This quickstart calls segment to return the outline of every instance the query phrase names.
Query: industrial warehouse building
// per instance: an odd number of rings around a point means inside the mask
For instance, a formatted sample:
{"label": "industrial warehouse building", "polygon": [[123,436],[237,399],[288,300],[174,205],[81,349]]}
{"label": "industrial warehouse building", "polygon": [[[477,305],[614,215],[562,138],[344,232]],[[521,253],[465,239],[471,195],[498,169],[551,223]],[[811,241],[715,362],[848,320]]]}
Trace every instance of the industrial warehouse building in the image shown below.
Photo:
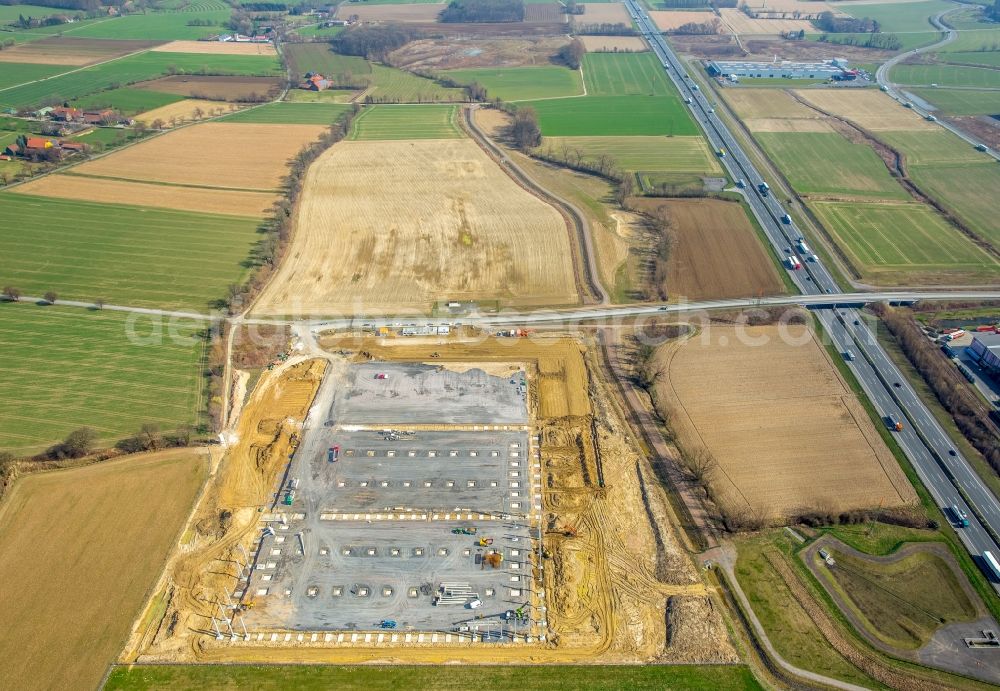
{"label": "industrial warehouse building", "polygon": [[826,62],[793,62],[787,61],[773,62],[713,61],[707,62],[707,71],[712,77],[747,78],[831,79],[846,80],[857,78],[857,71],[847,69],[848,62],[840,57]]}
{"label": "industrial warehouse building", "polygon": [[971,356],[978,361],[981,367],[995,375],[1000,373],[1000,334],[990,332],[974,333],[972,344],[967,348],[966,352]]}

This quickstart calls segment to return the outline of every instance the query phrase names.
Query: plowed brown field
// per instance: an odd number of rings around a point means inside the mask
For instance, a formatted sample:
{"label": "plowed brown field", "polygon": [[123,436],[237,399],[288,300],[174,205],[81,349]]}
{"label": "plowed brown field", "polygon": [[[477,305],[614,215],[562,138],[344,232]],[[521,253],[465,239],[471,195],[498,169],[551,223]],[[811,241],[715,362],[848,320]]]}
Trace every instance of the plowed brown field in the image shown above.
{"label": "plowed brown field", "polygon": [[82,467],[35,474],[18,480],[0,508],[0,579],[6,592],[0,599],[0,618],[7,631],[0,638],[0,677],[3,687],[24,691],[98,687],[104,671],[117,655],[187,516],[207,468],[201,451],[179,449]]}
{"label": "plowed brown field", "polygon": [[648,48],[641,38],[633,36],[580,36],[579,38],[588,52],[645,52]]}
{"label": "plowed brown field", "polygon": [[786,326],[787,339],[783,338],[780,326],[754,327],[738,328],[713,324],[688,340],[666,345],[659,354],[668,369],[657,390],[673,411],[671,423],[688,449],[708,448],[718,464],[710,479],[722,504],[739,511],[747,507],[760,517],[777,521],[807,509],[841,511],[856,508],[903,505],[916,501],[915,493],[860,403],[842,381],[823,347],[801,326]]}
{"label": "plowed brown field", "polygon": [[280,79],[275,77],[258,77],[179,75],[174,75],[133,85],[133,88],[140,88],[190,97],[226,101],[258,101],[276,96],[280,88]]}
{"label": "plowed brown field", "polygon": [[184,128],[146,141],[100,159],[83,164],[74,169],[79,174],[132,180],[194,185],[209,187],[270,191],[278,188],[285,173],[287,162],[305,145],[317,139],[324,128],[316,125],[230,124],[212,122]]}
{"label": "plowed brown field", "polygon": [[72,38],[59,36],[19,44],[0,51],[0,63],[6,62],[81,66],[146,49],[156,45],[155,41],[126,40],[105,40]]}
{"label": "plowed brown field", "polygon": [[[692,23],[705,23],[717,18],[713,12],[704,11],[672,10],[670,11],[652,11],[648,14],[653,20],[657,27],[662,31],[671,31],[685,24]],[[728,33],[724,26],[722,28]]]}
{"label": "plowed brown field", "polygon": [[[206,117],[219,115],[229,112],[233,106],[222,102],[197,99],[187,99],[148,111],[136,116],[135,120],[143,123],[148,126],[158,119],[163,121],[165,127],[170,127],[174,124],[181,124]],[[196,117],[199,110],[202,116]]]}
{"label": "plowed brown field", "polygon": [[737,203],[715,200],[662,200],[634,199],[635,206],[649,213],[664,205],[673,223],[676,241],[671,253],[667,278],[667,290],[671,299],[700,300],[727,297],[741,297],[780,294],[786,292],[773,263],[762,247],[742,207]]}
{"label": "plowed brown field", "polygon": [[119,204],[129,204],[236,216],[259,217],[266,213],[277,198],[274,193],[209,189],[92,178],[68,175],[50,175],[13,188],[10,192],[68,199]]}
{"label": "plowed brown field", "polygon": [[576,24],[615,24],[620,23],[631,26],[631,18],[622,2],[608,2],[606,3],[583,3],[584,13],[580,15],[574,15],[573,19]]}
{"label": "plowed brown field", "polygon": [[337,18],[346,19],[355,15],[363,22],[434,22],[445,7],[445,3],[422,3],[371,5],[364,5],[353,3],[345,3],[338,9]]}
{"label": "plowed brown field", "polygon": [[344,141],[325,152],[308,171],[298,214],[295,235],[287,258],[256,304],[255,314],[290,314],[384,313],[411,310],[427,312],[436,300],[479,300],[521,305],[577,304],[568,230],[559,212],[519,187],[470,140]]}

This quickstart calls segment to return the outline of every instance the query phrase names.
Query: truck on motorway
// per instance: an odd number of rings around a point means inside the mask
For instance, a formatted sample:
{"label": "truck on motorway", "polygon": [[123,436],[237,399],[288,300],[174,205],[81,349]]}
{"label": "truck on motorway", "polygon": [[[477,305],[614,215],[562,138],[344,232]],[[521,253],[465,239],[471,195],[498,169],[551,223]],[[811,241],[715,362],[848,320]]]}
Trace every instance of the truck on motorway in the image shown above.
{"label": "truck on motorway", "polygon": [[797,243],[797,247],[803,254],[807,255],[811,254],[811,251],[803,240],[799,240]]}
{"label": "truck on motorway", "polygon": [[966,330],[958,329],[943,336],[944,340],[949,341],[956,340],[966,335]]}
{"label": "truck on motorway", "polygon": [[769,186],[766,182],[763,182],[758,185],[758,190],[762,196],[768,196]]}
{"label": "truck on motorway", "polygon": [[970,525],[967,514],[960,509],[959,509],[957,505],[951,505],[949,509],[954,519],[957,526],[962,527],[967,527]]}
{"label": "truck on motorway", "polygon": [[693,99],[690,97],[686,97],[685,99],[685,103],[690,105],[691,104],[693,103]]}
{"label": "truck on motorway", "polygon": [[994,580],[1000,580],[1000,562],[999,564],[991,552],[987,550],[983,552],[982,557],[983,561],[988,567],[987,575],[991,577]]}
{"label": "truck on motorway", "polygon": [[793,270],[797,270],[803,267],[798,258],[794,254],[785,258],[788,265],[789,269]]}
{"label": "truck on motorway", "polygon": [[846,361],[854,361],[855,359],[855,355],[853,351],[849,349],[844,352],[843,356]]}
{"label": "truck on motorway", "polygon": [[884,419],[887,426],[890,430],[897,431],[902,431],[904,428],[903,423],[896,419],[894,415],[889,414]]}

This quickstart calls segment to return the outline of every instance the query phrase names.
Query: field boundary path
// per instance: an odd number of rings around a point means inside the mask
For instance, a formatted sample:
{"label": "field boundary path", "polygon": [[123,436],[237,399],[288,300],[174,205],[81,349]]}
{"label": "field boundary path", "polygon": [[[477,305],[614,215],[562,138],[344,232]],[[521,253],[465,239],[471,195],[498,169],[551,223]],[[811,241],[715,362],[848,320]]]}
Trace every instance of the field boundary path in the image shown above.
{"label": "field boundary path", "polygon": [[[935,51],[957,39],[959,31],[946,25],[943,20],[946,15],[964,8],[961,4],[953,8],[941,12],[929,18],[932,25],[945,34],[944,38],[939,42],[905,52],[891,58],[880,66],[875,73],[876,81],[885,92],[894,99],[901,102],[909,101],[897,84],[890,80],[889,75],[894,67],[908,58],[927,52]],[[972,146],[987,146],[981,140],[938,118],[936,123],[954,134]],[[920,115],[926,117],[933,114],[925,106],[924,102],[918,99],[919,103],[911,103],[912,109]],[[1000,153],[987,148],[985,153],[1000,162]]]}
{"label": "field boundary path", "polygon": [[735,573],[736,549],[731,543],[726,543],[701,555],[715,562],[723,571],[727,582],[752,626],[756,636],[772,661],[788,673],[794,676],[823,686],[837,688],[846,691],[866,691],[865,687],[858,686],[796,667],[780,656],[768,636],[737,579]]}
{"label": "field boundary path", "polygon": [[[873,634],[862,620],[854,607],[849,604],[839,590],[830,586],[815,555],[823,546],[871,563],[884,564],[893,564],[915,554],[931,553],[942,559],[955,576],[962,590],[976,609],[977,619],[963,624],[973,634],[986,629],[996,629],[998,625],[985,607],[981,599],[956,562],[954,556],[944,543],[937,542],[907,543],[889,555],[871,555],[860,551],[826,533],[803,550],[800,556],[802,562],[858,633],[872,646],[891,656],[899,657],[921,665],[928,665],[920,656],[923,651],[936,647],[945,649],[939,651],[939,655],[947,660],[962,657],[961,653],[968,651],[955,635],[950,647],[939,641],[935,644],[936,636],[919,648],[911,650],[896,648],[886,643]],[[952,665],[938,664],[933,666],[965,676],[971,676],[968,669],[962,665],[975,661],[967,659],[961,661],[955,660]],[[996,666],[990,667],[982,666],[978,668],[993,674],[979,676],[980,680],[995,684],[1000,680]],[[938,635],[948,628],[938,630]]]}
{"label": "field boundary path", "polygon": [[[575,271],[582,264],[582,275],[583,288],[602,305],[610,305],[610,298],[599,278],[589,225],[584,216],[572,203],[555,195],[537,183],[480,130],[474,119],[474,113],[477,107],[473,105],[463,109],[464,116],[463,120],[474,141],[507,172],[510,177],[529,191],[558,209],[568,218],[575,229],[577,238],[576,244],[580,253],[579,261],[574,261]],[[587,296],[581,295],[585,302]]]}

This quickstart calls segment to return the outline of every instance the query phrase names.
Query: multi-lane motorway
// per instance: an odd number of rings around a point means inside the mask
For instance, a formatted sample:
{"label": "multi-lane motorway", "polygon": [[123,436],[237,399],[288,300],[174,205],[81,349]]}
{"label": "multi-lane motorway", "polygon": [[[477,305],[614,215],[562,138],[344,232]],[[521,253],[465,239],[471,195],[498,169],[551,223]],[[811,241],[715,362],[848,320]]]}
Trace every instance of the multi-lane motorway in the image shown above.
{"label": "multi-lane motorway", "polygon": [[[958,529],[960,538],[978,562],[984,550],[1000,556],[1000,546],[992,536],[1000,534],[1000,504],[959,451],[954,449],[947,435],[878,343],[874,335],[854,309],[816,309],[817,315],[841,352],[852,351],[860,355],[847,363],[880,415],[904,421],[904,430],[893,433],[938,505],[942,507],[956,506],[969,515],[970,526]],[[734,179],[746,181],[746,200],[778,256],[784,258],[788,248],[801,259],[803,269],[789,272],[796,285],[807,295],[840,294],[840,288],[821,261],[808,261],[811,257],[798,254],[796,243],[799,234],[794,224],[782,222],[786,211],[773,195],[762,193],[758,187],[764,180],[701,90],[687,74],[687,68],[674,53],[637,0],[624,0],[634,21],[680,92],[713,148],[727,152],[720,160]],[[998,579],[984,569],[999,591]]]}

